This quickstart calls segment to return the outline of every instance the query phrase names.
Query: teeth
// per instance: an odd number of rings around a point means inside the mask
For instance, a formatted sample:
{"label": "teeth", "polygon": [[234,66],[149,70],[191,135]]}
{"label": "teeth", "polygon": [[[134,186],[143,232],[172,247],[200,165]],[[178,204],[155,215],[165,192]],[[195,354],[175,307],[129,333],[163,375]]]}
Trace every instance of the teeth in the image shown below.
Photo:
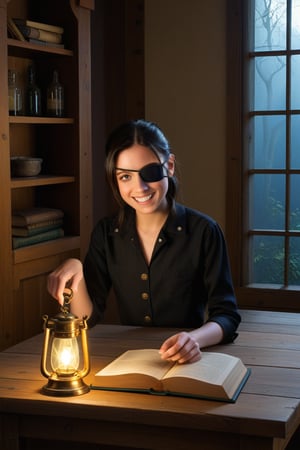
{"label": "teeth", "polygon": [[136,201],[140,203],[148,201],[152,196],[152,194],[149,195],[145,197],[143,197],[135,198]]}

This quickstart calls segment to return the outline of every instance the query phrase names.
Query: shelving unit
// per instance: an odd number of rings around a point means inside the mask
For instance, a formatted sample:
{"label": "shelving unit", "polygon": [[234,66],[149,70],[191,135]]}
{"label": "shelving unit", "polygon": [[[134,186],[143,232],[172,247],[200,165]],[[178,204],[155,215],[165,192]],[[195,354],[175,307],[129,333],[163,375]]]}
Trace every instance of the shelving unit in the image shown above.
{"label": "shelving unit", "polygon": [[[83,258],[87,248],[92,226],[91,139],[90,39],[90,13],[94,6],[92,0],[77,1],[73,0],[46,0],[42,2],[35,0],[0,0],[0,181],[0,209],[2,218],[0,222],[0,350],[41,331],[41,315],[57,313],[57,303],[51,299],[46,290],[46,277],[63,259],[74,256]],[[44,100],[47,86],[52,78],[53,70],[57,69],[65,91],[65,118],[53,118],[45,116],[45,102],[42,117],[12,116],[8,115],[8,68],[16,69],[21,75],[21,85],[25,93],[27,66],[34,62],[38,81]],[[64,223],[65,237],[52,241],[12,250],[11,211],[35,206],[61,209],[65,212]],[[36,45],[7,37],[7,15],[61,26],[65,29],[64,38],[65,48]],[[31,156],[43,158],[42,172],[38,177],[12,178],[10,171],[10,156]]]}

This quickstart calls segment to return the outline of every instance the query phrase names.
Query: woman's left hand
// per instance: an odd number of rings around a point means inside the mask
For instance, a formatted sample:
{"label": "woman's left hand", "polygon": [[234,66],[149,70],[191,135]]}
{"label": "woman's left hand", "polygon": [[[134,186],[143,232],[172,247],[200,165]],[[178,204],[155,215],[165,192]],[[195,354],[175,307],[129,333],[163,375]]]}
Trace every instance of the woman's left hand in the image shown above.
{"label": "woman's left hand", "polygon": [[174,335],[164,341],[159,351],[162,359],[176,362],[181,363],[191,363],[197,361],[201,359],[201,350],[198,343],[190,333],[186,332],[181,332]]}

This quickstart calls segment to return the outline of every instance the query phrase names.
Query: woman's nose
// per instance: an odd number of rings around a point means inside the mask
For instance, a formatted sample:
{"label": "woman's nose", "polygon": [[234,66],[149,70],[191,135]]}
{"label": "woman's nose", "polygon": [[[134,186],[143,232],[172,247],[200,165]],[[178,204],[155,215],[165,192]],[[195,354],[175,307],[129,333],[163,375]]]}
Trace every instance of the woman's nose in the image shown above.
{"label": "woman's nose", "polygon": [[147,182],[145,182],[142,178],[139,173],[137,173],[135,178],[136,188],[137,188],[144,191],[149,189]]}

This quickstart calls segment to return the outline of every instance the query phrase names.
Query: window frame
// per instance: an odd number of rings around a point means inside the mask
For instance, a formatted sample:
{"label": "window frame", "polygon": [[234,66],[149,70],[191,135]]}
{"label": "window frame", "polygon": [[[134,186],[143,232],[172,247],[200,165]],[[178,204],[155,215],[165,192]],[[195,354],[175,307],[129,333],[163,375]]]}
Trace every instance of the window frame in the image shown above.
{"label": "window frame", "polygon": [[300,295],[299,290],[291,287],[287,288],[271,288],[267,286],[258,288],[245,285],[244,281],[247,268],[247,250],[245,246],[246,236],[247,212],[243,207],[248,200],[247,185],[247,169],[245,163],[248,159],[246,154],[247,146],[244,140],[245,133],[243,131],[246,115],[242,105],[248,104],[244,89],[247,74],[244,68],[248,57],[245,50],[248,33],[248,22],[243,18],[247,17],[248,0],[227,0],[227,121],[226,125],[227,129],[226,175],[226,236],[231,265],[232,275],[238,303],[241,308],[265,309],[283,311],[300,311]]}

